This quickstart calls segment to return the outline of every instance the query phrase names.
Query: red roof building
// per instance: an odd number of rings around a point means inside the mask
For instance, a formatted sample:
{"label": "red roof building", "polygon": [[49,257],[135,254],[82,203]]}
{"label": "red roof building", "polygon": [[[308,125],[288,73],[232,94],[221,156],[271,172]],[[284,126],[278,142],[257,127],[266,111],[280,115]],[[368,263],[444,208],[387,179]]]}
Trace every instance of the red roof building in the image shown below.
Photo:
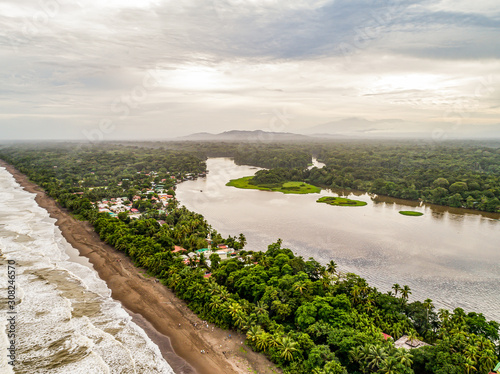
{"label": "red roof building", "polygon": [[382,332],[382,334],[385,340],[392,339],[393,339],[393,337],[387,334]]}
{"label": "red roof building", "polygon": [[171,252],[176,253],[184,251],[188,251],[187,250],[179,246],[174,246],[174,250]]}

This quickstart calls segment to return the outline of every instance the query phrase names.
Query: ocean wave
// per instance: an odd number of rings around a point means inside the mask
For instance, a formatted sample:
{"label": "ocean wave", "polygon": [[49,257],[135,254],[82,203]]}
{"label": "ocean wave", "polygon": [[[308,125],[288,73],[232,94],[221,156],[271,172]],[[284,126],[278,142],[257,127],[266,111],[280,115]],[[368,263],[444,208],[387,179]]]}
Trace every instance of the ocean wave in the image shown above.
{"label": "ocean wave", "polygon": [[[70,252],[75,251],[62,235],[53,218],[34,201],[34,195],[23,190],[5,170],[0,169],[0,259],[3,268],[8,260],[16,261],[17,322],[17,358],[16,373],[138,373],[174,373],[163,358],[157,345],[153,343],[142,329],[132,322],[132,318],[119,303],[111,299],[111,292],[104,281],[100,279],[92,267],[71,261]],[[0,295],[7,295],[7,273],[3,270],[0,274]],[[6,333],[0,331],[0,349],[5,352],[7,345]],[[0,372],[13,372],[3,357],[0,361]],[[0,310],[2,324],[7,321],[6,308]]]}

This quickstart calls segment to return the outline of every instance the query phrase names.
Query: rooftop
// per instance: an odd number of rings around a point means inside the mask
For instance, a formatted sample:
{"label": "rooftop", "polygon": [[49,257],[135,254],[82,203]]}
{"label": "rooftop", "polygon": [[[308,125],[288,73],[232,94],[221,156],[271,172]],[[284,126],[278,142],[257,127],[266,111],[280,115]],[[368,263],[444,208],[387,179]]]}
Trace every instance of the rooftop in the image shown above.
{"label": "rooftop", "polygon": [[397,348],[414,349],[419,347],[430,345],[426,343],[417,339],[410,340],[408,336],[404,335],[393,344]]}

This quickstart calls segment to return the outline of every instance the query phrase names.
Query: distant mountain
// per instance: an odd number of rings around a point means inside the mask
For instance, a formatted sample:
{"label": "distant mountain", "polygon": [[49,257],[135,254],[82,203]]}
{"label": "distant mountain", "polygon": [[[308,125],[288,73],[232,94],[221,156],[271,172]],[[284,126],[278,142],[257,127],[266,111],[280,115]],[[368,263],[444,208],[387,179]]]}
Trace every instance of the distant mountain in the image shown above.
{"label": "distant mountain", "polygon": [[420,122],[411,122],[398,119],[387,119],[372,121],[362,118],[352,117],[326,123],[304,129],[300,132],[311,137],[327,139],[350,138],[364,138],[368,139],[385,138],[427,138],[436,140],[455,139],[477,139],[500,138],[500,124],[488,125],[457,124],[452,121]]}
{"label": "distant mountain", "polygon": [[177,138],[176,140],[197,141],[220,141],[243,142],[269,142],[298,141],[311,140],[311,138],[307,136],[298,134],[279,132],[268,132],[260,130],[250,131],[232,130],[217,134],[214,134],[205,132],[192,134],[187,136]]}
{"label": "distant mountain", "polygon": [[174,139],[184,141],[203,141],[240,142],[257,143],[290,142],[309,141],[307,142],[330,141],[352,139],[416,139],[416,138],[433,140],[470,139],[500,139],[500,124],[494,125],[459,125],[449,122],[436,122],[416,123],[395,119],[389,119],[373,121],[362,118],[351,117],[318,125],[302,130],[302,134],[279,132],[268,132],[260,130],[251,131],[233,130],[216,134],[205,132],[197,133]]}

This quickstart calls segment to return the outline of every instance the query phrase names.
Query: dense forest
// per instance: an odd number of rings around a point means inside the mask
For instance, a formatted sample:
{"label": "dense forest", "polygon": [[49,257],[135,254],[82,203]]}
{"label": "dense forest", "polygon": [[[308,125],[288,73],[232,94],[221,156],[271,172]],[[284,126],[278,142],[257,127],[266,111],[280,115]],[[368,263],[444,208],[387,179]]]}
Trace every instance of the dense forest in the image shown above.
{"label": "dense forest", "polygon": [[[312,258],[306,259],[294,255],[290,249],[282,248],[280,239],[261,252],[244,251],[245,235],[224,238],[206,222],[202,216],[181,207],[175,198],[175,184],[184,179],[197,177],[205,172],[205,163],[199,152],[158,148],[135,148],[107,145],[102,147],[16,147],[0,149],[0,157],[15,166],[81,219],[89,220],[102,239],[130,257],[136,265],[144,268],[183,299],[202,318],[224,328],[233,328],[246,334],[248,344],[291,374],[381,373],[454,374],[472,373],[487,374],[499,360],[499,324],[475,312],[466,313],[461,309],[436,311],[431,299],[410,302],[411,289],[395,284],[390,292],[382,293],[355,274],[339,272],[333,260],[324,266]],[[333,150],[321,149],[320,157],[328,166],[322,169],[277,169],[263,174],[263,178],[285,173],[288,179],[303,178],[323,184],[338,183],[329,179],[347,159],[338,160]],[[126,213],[116,217],[97,211],[97,200],[119,196],[151,204],[142,208],[141,217],[133,220]],[[184,260],[180,252],[173,252],[174,246],[182,246],[190,253],[207,245],[207,234],[211,234],[213,245],[225,244],[237,250],[237,256],[223,261],[215,252],[206,259],[203,254]],[[458,164],[439,176],[430,172],[428,182],[447,177],[450,188],[466,170]],[[161,218],[158,212],[156,193],[151,186],[160,184],[168,190],[168,204]],[[490,176],[496,176],[497,171],[484,162],[481,171],[470,171],[481,176],[479,187],[485,188]],[[410,345],[424,342],[428,344],[415,349],[396,348],[393,341],[403,337]],[[430,161],[414,160],[416,171],[438,164],[429,157]],[[382,163],[383,157],[376,156],[372,165],[382,165],[380,170],[390,170],[395,165]],[[403,175],[412,175],[402,167]],[[490,157],[481,153],[477,158]],[[383,175],[389,180],[393,174]]]}
{"label": "dense forest", "polygon": [[[496,142],[451,141],[447,142],[389,141],[351,141],[255,144],[239,143],[193,142],[149,143],[151,146],[195,152],[200,158],[213,157],[233,157],[236,164],[243,164],[278,170],[273,173],[275,179],[285,180],[290,172],[285,169],[298,169],[291,172],[294,176],[292,181],[303,181],[320,187],[347,190],[352,189],[399,198],[422,201],[446,206],[467,208],[492,212],[500,212],[500,144]],[[313,155],[327,165],[320,169],[305,170]]]}
{"label": "dense forest", "polygon": [[310,182],[338,188],[349,188],[372,192],[372,193],[413,200],[420,199],[427,202],[455,207],[464,207],[493,212],[500,212],[500,148],[472,146],[451,143],[446,145],[435,146],[407,144],[405,145],[355,144],[321,148],[318,158],[327,165],[321,170],[312,171],[304,178]]}

